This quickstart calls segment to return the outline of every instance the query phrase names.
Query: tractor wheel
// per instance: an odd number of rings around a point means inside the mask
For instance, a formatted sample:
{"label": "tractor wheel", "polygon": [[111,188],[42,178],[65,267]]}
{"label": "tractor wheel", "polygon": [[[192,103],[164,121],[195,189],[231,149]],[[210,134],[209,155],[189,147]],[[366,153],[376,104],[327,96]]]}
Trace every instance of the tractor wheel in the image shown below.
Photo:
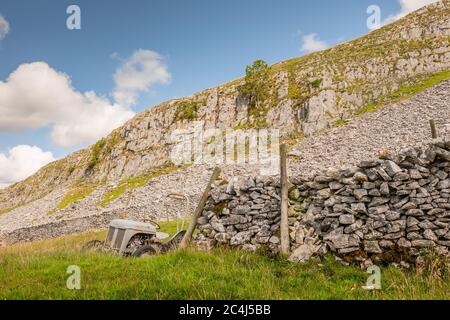
{"label": "tractor wheel", "polygon": [[96,252],[100,251],[103,245],[103,241],[97,240],[90,240],[81,248],[81,252],[83,253],[92,252]]}
{"label": "tractor wheel", "polygon": [[140,247],[133,252],[131,256],[134,257],[145,257],[154,255],[158,252],[157,251],[154,246],[150,245],[145,245]]}

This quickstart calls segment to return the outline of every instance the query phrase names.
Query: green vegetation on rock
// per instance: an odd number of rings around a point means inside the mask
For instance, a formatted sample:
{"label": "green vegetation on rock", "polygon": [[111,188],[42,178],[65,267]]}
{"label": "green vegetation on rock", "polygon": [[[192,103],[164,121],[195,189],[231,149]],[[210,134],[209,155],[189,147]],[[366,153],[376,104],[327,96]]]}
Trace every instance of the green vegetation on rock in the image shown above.
{"label": "green vegetation on rock", "polygon": [[198,118],[198,114],[197,113],[200,106],[206,105],[206,100],[199,100],[201,101],[193,100],[184,100],[177,103],[177,107],[175,114],[175,120],[178,121],[184,120],[193,121],[197,119]]}
{"label": "green vegetation on rock", "polygon": [[320,86],[323,80],[324,79],[317,79],[313,80],[310,84],[313,88],[318,89]]}
{"label": "green vegetation on rock", "polygon": [[57,206],[57,209],[61,209],[60,210],[65,208],[71,204],[77,201],[82,200],[91,194],[96,189],[97,185],[87,184],[83,184],[85,185],[80,185],[75,187],[67,193],[61,201]]}
{"label": "green vegetation on rock", "polygon": [[90,160],[88,164],[88,170],[92,170],[99,162],[101,153],[106,144],[106,140],[104,138],[100,140],[96,143],[96,144],[92,146],[91,151],[91,156]]}
{"label": "green vegetation on rock", "polygon": [[246,69],[245,83],[241,86],[240,91],[248,97],[249,101],[249,105],[257,109],[269,96],[267,85],[270,75],[270,69],[266,62],[262,60],[255,60],[251,66],[247,66]]}
{"label": "green vegetation on rock", "polygon": [[186,166],[176,166],[172,164],[166,164],[166,165],[150,170],[147,174],[123,179],[119,182],[117,186],[107,192],[106,193],[103,200],[98,204],[103,207],[110,202],[115,200],[119,198],[128,190],[137,188],[144,187],[148,181],[162,175],[165,175],[181,169]]}
{"label": "green vegetation on rock", "polygon": [[420,77],[421,78],[409,81],[413,83],[409,85],[407,84],[403,86],[389,94],[381,97],[374,102],[368,104],[360,108],[355,111],[355,115],[358,116],[362,115],[366,113],[370,113],[384,106],[402,101],[403,100],[408,99],[417,94],[445,80],[450,79],[450,69],[442,72]]}

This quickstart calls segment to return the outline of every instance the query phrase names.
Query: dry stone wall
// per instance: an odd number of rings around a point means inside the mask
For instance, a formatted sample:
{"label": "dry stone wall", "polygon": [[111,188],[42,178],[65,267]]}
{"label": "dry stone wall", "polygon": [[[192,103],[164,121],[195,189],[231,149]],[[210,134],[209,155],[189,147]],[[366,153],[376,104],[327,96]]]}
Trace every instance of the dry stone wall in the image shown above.
{"label": "dry stone wall", "polygon": [[[364,265],[386,262],[407,265],[414,262],[423,251],[432,248],[441,254],[449,254],[450,244],[450,141],[436,141],[424,147],[406,149],[397,154],[381,154],[378,159],[360,162],[357,166],[339,169],[330,169],[311,178],[291,177],[289,221],[292,261],[305,261],[314,256],[321,256],[330,253],[339,259]],[[276,253],[279,247],[279,229],[280,211],[279,182],[273,179],[263,180],[257,178],[233,181],[213,189],[200,222],[200,232],[196,237],[199,246],[205,248],[220,244],[250,250],[264,249]]]}

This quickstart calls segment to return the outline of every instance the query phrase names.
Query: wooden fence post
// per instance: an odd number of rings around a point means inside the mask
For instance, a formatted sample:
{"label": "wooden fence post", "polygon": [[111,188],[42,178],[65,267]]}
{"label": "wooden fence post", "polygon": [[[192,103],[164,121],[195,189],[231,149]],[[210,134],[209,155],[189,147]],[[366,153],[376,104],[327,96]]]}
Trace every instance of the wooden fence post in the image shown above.
{"label": "wooden fence post", "polygon": [[280,231],[281,253],[282,255],[287,256],[289,255],[290,247],[289,229],[288,222],[288,191],[287,166],[287,148],[285,144],[280,144],[280,172],[281,194],[281,212]]}
{"label": "wooden fence post", "polygon": [[430,120],[431,134],[433,139],[437,139],[438,137],[437,129],[436,128],[435,120],[433,119]]}
{"label": "wooden fence post", "polygon": [[214,182],[219,176],[221,171],[219,167],[215,167],[214,171],[210,179],[198,204],[185,234],[179,246],[179,249],[186,249],[189,244],[192,237],[194,231],[197,225],[198,218],[202,215],[203,209],[207,201],[211,187]]}

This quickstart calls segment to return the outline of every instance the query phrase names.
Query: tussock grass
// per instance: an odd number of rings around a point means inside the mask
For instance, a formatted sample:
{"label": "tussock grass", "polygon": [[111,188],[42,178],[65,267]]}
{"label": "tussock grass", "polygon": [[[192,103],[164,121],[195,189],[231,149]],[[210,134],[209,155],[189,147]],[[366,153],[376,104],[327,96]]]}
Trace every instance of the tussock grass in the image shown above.
{"label": "tussock grass", "polygon": [[[93,238],[102,239],[105,235],[105,231],[97,231],[50,240],[18,245],[0,249],[0,299],[448,299],[450,295],[450,282],[439,277],[431,276],[425,277],[419,273],[390,267],[382,268],[382,290],[373,292],[364,290],[360,287],[365,285],[368,275],[365,271],[353,266],[343,266],[330,257],[321,261],[313,261],[303,264],[292,263],[260,253],[250,253],[227,249],[217,249],[209,253],[196,251],[192,249],[146,258],[124,258],[106,254],[80,254],[79,250],[84,242]],[[81,269],[81,290],[70,290],[66,288],[67,275],[66,270],[69,265],[78,265]],[[173,227],[173,223],[164,227]]]}

